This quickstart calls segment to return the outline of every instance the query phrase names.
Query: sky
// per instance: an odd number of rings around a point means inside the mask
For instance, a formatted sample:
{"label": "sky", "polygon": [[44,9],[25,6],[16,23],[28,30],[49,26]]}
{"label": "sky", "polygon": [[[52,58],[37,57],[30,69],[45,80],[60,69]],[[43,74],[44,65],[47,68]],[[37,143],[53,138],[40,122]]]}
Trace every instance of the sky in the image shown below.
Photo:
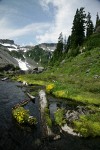
{"label": "sky", "polygon": [[92,17],[92,20],[95,26],[96,16],[97,12],[98,12],[100,17],[100,0],[0,0],[0,39],[10,39],[15,41],[15,43],[22,46],[27,45],[34,45],[42,43],[54,43],[58,41],[59,34],[62,32],[64,36],[68,37],[71,33],[72,24],[75,13],[77,8],[84,7],[85,7],[85,11],[86,13],[90,12]]}

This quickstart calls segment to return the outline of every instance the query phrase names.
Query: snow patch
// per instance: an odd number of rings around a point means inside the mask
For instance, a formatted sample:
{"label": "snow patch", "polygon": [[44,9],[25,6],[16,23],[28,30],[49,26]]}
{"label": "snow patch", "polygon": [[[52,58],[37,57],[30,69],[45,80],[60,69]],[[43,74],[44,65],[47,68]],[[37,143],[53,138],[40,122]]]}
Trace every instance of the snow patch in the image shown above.
{"label": "snow patch", "polygon": [[19,51],[19,49],[12,48],[8,48],[9,51]]}
{"label": "snow patch", "polygon": [[16,44],[3,43],[0,43],[2,45],[8,47],[14,47],[16,50],[18,46],[14,45]]}
{"label": "snow patch", "polygon": [[23,71],[29,70],[30,67],[31,69],[31,67],[28,63],[16,58],[15,58],[17,61],[21,70],[25,70]]}

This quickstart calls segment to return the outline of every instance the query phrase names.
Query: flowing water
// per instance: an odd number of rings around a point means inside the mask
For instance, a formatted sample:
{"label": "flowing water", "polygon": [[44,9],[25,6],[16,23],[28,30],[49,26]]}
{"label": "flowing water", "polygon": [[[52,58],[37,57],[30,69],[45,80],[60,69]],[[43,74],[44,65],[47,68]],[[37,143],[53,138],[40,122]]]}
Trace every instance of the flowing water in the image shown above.
{"label": "flowing water", "polygon": [[[100,150],[100,138],[88,138],[86,139],[73,136],[66,133],[61,134],[61,139],[56,141],[51,141],[47,139],[42,139],[41,126],[40,114],[39,109],[39,101],[38,97],[36,98],[35,103],[30,102],[24,107],[30,110],[31,115],[33,115],[37,118],[38,122],[38,123],[35,127],[29,128],[31,127],[23,127],[18,125],[12,118],[11,111],[13,106],[19,102],[23,100],[28,99],[27,94],[26,96],[25,91],[27,90],[24,86],[23,88],[19,87],[20,83],[14,82],[7,80],[9,81],[0,81],[0,150]],[[52,119],[53,117],[53,113],[56,109],[57,107],[57,102],[52,99],[54,98],[50,97],[48,98],[52,101],[50,101],[50,107],[49,105]]]}

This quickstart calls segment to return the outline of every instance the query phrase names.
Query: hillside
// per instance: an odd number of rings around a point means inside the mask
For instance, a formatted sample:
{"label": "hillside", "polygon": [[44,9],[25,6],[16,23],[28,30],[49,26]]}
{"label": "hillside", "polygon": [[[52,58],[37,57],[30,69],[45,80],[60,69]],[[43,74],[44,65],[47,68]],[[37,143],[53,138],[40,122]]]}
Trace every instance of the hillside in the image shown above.
{"label": "hillside", "polygon": [[50,52],[46,50],[42,50],[44,49],[38,46],[33,47],[35,48],[30,48],[30,50],[29,50],[25,53],[25,57],[28,58],[32,59],[36,62],[41,64],[42,65],[47,65],[48,63],[48,61],[51,56],[51,52]]}
{"label": "hillside", "polygon": [[50,90],[49,92],[58,97],[68,98],[71,99],[85,103],[99,104],[100,106],[100,48],[95,48],[90,51],[87,51],[73,58],[64,58],[66,59],[62,61],[59,66],[55,66],[41,74],[37,75],[27,75],[23,76],[18,80],[25,80],[29,82],[29,83],[33,82],[32,83],[51,85]]}
{"label": "hillside", "polygon": [[[0,61],[0,65],[1,67],[7,65],[7,64],[11,64],[15,66],[17,65],[18,66],[22,69],[20,70],[30,70],[34,69],[34,68],[42,65],[44,66],[48,64],[48,61],[52,54],[52,50],[53,52],[56,46],[56,44],[52,43],[44,43],[34,46],[26,46],[22,47],[19,45],[15,44],[13,40],[7,39],[0,39],[0,57],[2,54],[2,59]],[[7,59],[6,57],[7,55]]]}

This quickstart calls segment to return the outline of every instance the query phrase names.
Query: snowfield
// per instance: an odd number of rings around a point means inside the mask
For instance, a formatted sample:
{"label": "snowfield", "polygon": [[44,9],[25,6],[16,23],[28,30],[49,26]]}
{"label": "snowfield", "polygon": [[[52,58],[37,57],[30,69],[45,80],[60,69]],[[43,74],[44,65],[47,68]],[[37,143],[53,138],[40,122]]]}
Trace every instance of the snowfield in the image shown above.
{"label": "snowfield", "polygon": [[31,69],[31,67],[28,63],[16,58],[15,58],[17,61],[21,70],[25,70],[23,71],[29,70],[30,67]]}

